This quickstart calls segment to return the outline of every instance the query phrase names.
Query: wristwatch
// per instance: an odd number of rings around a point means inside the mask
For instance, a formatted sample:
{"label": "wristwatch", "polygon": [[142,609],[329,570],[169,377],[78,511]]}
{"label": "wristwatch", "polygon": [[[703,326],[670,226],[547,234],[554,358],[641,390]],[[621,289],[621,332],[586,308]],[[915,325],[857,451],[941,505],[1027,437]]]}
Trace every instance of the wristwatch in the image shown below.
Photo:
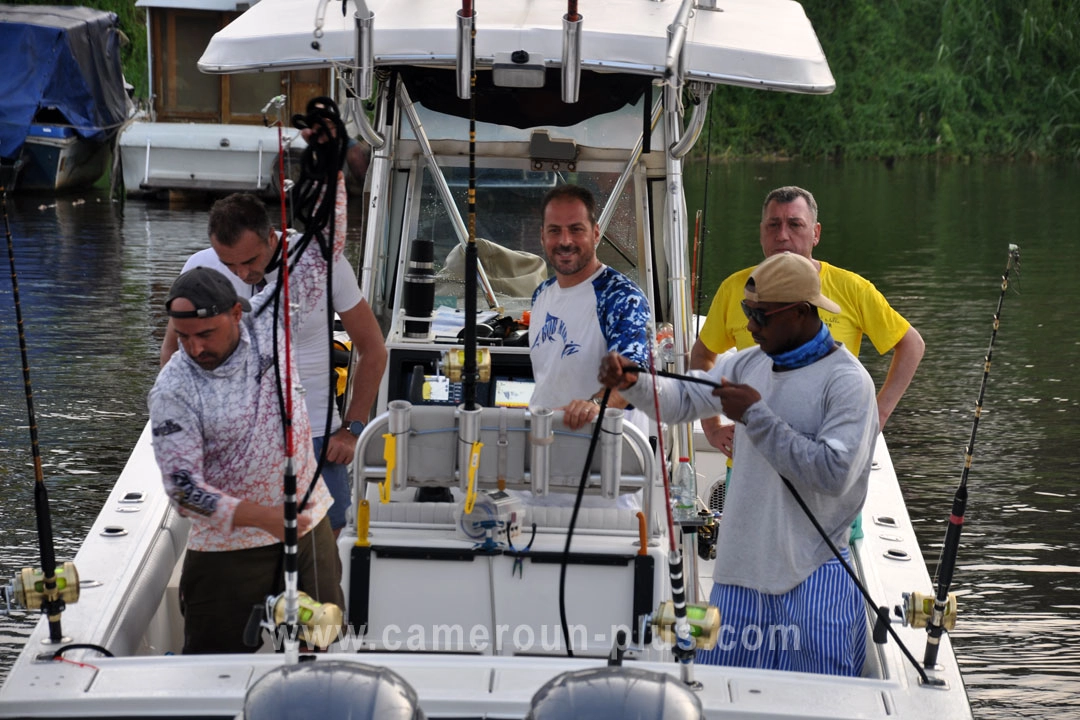
{"label": "wristwatch", "polygon": [[364,421],[356,420],[346,423],[343,427],[351,434],[355,437],[359,437],[363,430],[366,424]]}

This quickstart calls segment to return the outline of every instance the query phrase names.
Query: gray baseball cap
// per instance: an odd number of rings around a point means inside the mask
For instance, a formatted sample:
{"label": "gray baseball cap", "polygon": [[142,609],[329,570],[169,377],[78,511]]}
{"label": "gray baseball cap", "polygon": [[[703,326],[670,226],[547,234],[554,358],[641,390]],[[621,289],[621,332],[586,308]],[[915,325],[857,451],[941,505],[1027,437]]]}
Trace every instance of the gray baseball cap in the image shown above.
{"label": "gray baseball cap", "polygon": [[[251,311],[250,303],[245,299],[238,296],[232,283],[221,273],[214,269],[200,266],[182,274],[175,280],[169,292],[165,305],[167,313],[170,317],[182,319],[193,318],[210,318],[229,311],[239,302],[244,312]],[[187,299],[196,307],[193,311],[173,311],[170,306],[173,300],[181,297]]]}

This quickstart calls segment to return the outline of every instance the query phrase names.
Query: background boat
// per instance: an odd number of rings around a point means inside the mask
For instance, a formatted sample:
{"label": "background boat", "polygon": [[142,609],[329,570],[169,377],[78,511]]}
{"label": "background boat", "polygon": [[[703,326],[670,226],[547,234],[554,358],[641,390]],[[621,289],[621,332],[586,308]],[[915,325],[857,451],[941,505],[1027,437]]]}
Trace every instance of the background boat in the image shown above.
{"label": "background boat", "polygon": [[129,114],[131,107],[121,70],[120,37],[116,14],[84,7],[2,5],[0,11],[0,89],[0,156],[9,168],[22,167],[15,175],[17,189],[61,191],[85,187],[94,183],[108,167],[113,139]]}
{"label": "background boat", "polygon": [[[231,76],[206,75],[196,65],[211,36],[237,18],[251,3],[229,0],[138,0],[136,6],[145,9],[149,56],[150,104],[143,114],[122,133],[119,140],[125,190],[130,197],[184,190],[217,193],[249,191],[273,198],[277,192],[278,130],[266,123],[303,112],[309,99],[334,93],[336,74],[332,69],[265,72]],[[297,130],[288,125],[283,138],[287,162],[297,158],[305,145]],[[266,107],[271,99],[281,97],[282,107]]]}

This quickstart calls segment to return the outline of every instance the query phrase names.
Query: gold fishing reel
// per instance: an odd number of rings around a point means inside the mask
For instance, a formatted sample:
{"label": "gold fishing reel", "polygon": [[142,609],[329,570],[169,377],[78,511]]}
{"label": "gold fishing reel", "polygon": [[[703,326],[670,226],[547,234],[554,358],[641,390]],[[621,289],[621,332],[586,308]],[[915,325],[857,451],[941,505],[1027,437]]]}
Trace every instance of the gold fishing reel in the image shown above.
{"label": "gold fishing reel", "polygon": [[[443,371],[451,382],[460,383],[463,377],[466,356],[464,349],[451,349],[445,353],[442,361]],[[477,348],[476,353],[477,369],[479,382],[490,382],[491,376],[491,359],[490,350],[486,348]]]}
{"label": "gold fishing reel", "polygon": [[[344,621],[342,609],[333,603],[319,603],[302,591],[298,591],[298,610],[297,619],[300,630],[300,637],[307,645],[325,649],[339,638]],[[272,616],[275,624],[280,625],[285,624],[285,597],[284,593],[268,600],[268,605],[272,605]]]}
{"label": "gold fishing reel", "polygon": [[[929,595],[918,592],[903,593],[903,616],[904,624],[917,628],[924,628],[928,625],[933,613],[935,595]],[[947,598],[942,625],[948,631],[952,631],[956,623],[958,606],[956,593],[949,593]]]}
{"label": "gold fishing reel", "polygon": [[[690,634],[694,641],[696,649],[705,650],[713,649],[718,641],[721,622],[719,608],[706,604],[687,604],[686,609],[687,621],[690,627]],[[663,640],[673,645],[677,642],[675,627],[676,621],[674,604],[671,600],[662,602],[657,610],[651,615],[651,623]]]}
{"label": "gold fishing reel", "polygon": [[[42,608],[49,600],[45,585],[45,576],[41,568],[24,568],[14,576],[12,591],[15,603],[27,610],[37,610]],[[59,600],[65,604],[78,602],[80,590],[78,573],[73,562],[65,562],[55,568],[56,589]]]}

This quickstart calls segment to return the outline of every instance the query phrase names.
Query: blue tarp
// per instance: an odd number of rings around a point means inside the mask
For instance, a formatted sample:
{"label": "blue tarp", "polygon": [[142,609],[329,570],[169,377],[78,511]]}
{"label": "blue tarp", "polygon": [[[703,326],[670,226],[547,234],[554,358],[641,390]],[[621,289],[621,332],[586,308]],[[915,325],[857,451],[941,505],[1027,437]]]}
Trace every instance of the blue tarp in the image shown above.
{"label": "blue tarp", "polygon": [[115,13],[83,7],[20,5],[0,5],[0,157],[11,158],[17,156],[39,109],[55,108],[80,137],[95,140],[105,140],[120,127],[127,115],[127,103],[121,66],[119,29]]}

